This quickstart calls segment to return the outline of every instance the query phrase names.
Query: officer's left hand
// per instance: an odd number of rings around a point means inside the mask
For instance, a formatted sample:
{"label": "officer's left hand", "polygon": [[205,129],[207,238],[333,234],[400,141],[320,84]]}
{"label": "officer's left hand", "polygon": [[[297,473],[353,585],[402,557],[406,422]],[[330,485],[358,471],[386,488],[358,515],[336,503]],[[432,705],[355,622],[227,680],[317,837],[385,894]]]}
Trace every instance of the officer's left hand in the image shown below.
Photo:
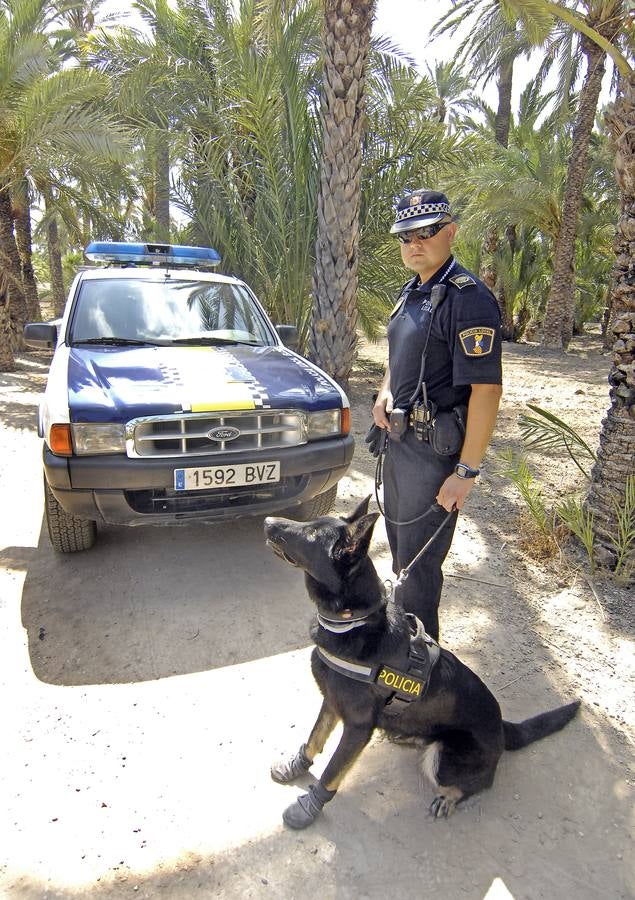
{"label": "officer's left hand", "polygon": [[436,498],[437,501],[448,513],[454,509],[462,509],[464,504],[473,488],[475,483],[475,479],[465,479],[460,477],[453,473],[444,481]]}

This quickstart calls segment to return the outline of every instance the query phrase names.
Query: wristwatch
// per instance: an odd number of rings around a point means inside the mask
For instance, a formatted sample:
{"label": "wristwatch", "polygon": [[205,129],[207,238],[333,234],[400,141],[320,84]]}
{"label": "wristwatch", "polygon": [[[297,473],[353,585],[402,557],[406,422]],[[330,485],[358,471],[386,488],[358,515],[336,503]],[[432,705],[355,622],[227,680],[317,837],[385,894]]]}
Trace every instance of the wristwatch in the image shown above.
{"label": "wristwatch", "polygon": [[480,469],[472,468],[464,463],[460,462],[455,465],[454,473],[459,477],[465,479],[472,479],[477,477],[480,473]]}

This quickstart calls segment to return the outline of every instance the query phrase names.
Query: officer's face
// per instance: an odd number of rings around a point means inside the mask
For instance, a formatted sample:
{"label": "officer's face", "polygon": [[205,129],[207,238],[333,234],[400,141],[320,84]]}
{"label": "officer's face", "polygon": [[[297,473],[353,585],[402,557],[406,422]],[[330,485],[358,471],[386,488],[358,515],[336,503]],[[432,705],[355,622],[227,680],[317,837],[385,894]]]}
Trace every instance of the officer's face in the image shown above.
{"label": "officer's face", "polygon": [[400,244],[402,259],[405,266],[418,273],[422,281],[428,280],[450,256],[452,242],[456,234],[457,226],[455,222],[450,222],[433,237],[423,240],[413,240],[408,243]]}

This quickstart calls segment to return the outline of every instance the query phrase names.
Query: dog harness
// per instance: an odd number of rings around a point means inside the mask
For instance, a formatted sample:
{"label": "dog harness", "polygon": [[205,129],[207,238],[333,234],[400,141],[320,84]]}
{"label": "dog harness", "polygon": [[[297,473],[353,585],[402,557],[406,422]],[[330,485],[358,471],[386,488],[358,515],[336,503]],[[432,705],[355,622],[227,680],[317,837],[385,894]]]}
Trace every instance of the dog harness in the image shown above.
{"label": "dog harness", "polygon": [[373,684],[388,691],[387,703],[399,703],[422,699],[427,690],[431,673],[440,656],[440,647],[432,637],[426,633],[420,620],[409,612],[406,616],[411,634],[407,661],[405,669],[399,669],[387,664],[368,666],[355,661],[336,656],[318,646],[317,651],[319,657],[328,667],[342,675],[367,684]]}

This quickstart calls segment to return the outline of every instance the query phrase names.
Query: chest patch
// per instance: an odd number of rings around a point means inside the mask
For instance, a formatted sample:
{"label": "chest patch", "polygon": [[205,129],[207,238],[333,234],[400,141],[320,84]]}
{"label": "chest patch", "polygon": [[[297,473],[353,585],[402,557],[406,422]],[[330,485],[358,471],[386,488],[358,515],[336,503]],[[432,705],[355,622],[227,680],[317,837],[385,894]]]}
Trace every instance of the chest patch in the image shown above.
{"label": "chest patch", "polygon": [[461,290],[465,287],[471,285],[477,285],[473,278],[468,275],[464,274],[460,274],[455,276],[448,279],[454,286]]}
{"label": "chest patch", "polygon": [[418,678],[405,672],[392,668],[381,665],[376,681],[382,686],[387,687],[395,691],[398,695],[410,700],[420,698],[426,683]]}
{"label": "chest patch", "polygon": [[459,337],[465,355],[471,357],[476,357],[488,355],[492,350],[494,342],[495,329],[488,327],[473,327],[459,332]]}

